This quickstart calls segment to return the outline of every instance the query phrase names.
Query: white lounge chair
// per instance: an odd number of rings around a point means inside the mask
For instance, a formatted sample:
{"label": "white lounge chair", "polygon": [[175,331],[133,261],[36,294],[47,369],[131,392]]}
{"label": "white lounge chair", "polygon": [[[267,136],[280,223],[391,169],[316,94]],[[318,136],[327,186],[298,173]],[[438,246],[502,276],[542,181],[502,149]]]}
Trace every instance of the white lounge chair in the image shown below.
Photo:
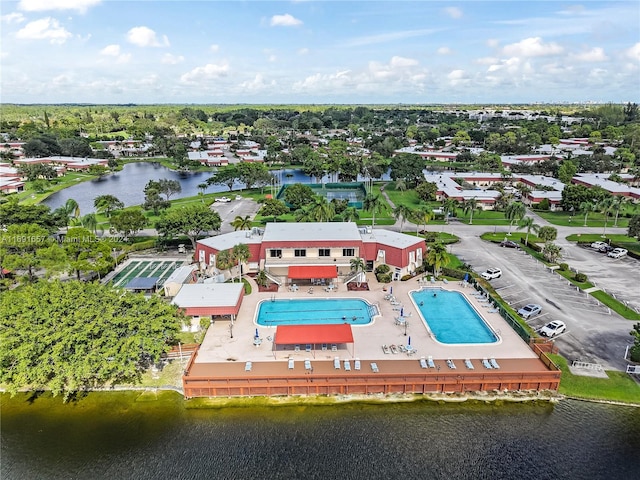
{"label": "white lounge chair", "polygon": [[369,365],[371,365],[371,368],[374,373],[379,373],[379,369],[377,365],[377,363],[373,362]]}
{"label": "white lounge chair", "polygon": [[427,361],[425,357],[424,356],[420,358],[420,364],[421,368],[426,369],[428,368]]}
{"label": "white lounge chair", "polygon": [[294,369],[294,360],[293,358],[289,358],[288,361],[288,368],[290,369]]}
{"label": "white lounge chair", "polygon": [[436,280],[434,276],[431,276],[430,278],[430,282],[433,284],[437,283],[436,282]]}
{"label": "white lounge chair", "polygon": [[499,309],[497,308],[493,308],[489,310],[488,309],[487,313],[499,313]]}
{"label": "white lounge chair", "polygon": [[427,361],[429,368],[435,368],[436,366],[435,364],[432,356],[429,356],[427,360]]}
{"label": "white lounge chair", "polygon": [[493,367],[487,358],[484,358],[482,361],[483,366],[488,369],[493,369]]}
{"label": "white lounge chair", "polygon": [[449,283],[447,279],[445,279],[447,278],[443,279],[443,283],[446,284],[448,284]]}
{"label": "white lounge chair", "polygon": [[489,361],[490,365],[495,369],[499,369],[500,367],[498,363],[495,359],[496,358],[493,358],[489,359]]}
{"label": "white lounge chair", "polygon": [[354,369],[357,371],[361,370],[361,363],[359,359],[357,357],[354,362]]}
{"label": "white lounge chair", "polygon": [[474,366],[470,359],[467,359],[463,362],[465,362],[465,366],[469,369],[473,370],[474,368]]}
{"label": "white lounge chair", "polygon": [[335,352],[336,350],[337,352],[337,344],[332,344],[331,347],[331,351]]}
{"label": "white lounge chair", "polygon": [[347,359],[348,360],[344,360],[344,367],[345,371],[351,371],[351,365],[349,360]]}
{"label": "white lounge chair", "polygon": [[340,369],[340,361],[339,357],[335,357],[334,360],[334,368],[336,369]]}
{"label": "white lounge chair", "polygon": [[454,362],[450,359],[448,359],[447,362],[448,367],[451,369],[456,369],[456,366]]}
{"label": "white lounge chair", "polygon": [[311,362],[310,359],[305,359],[304,363],[306,371],[307,370],[312,370]]}
{"label": "white lounge chair", "polygon": [[245,371],[251,371],[252,367],[252,363],[251,361],[247,361],[245,365]]}
{"label": "white lounge chair", "polygon": [[294,352],[300,352],[300,345],[295,345],[294,348]]}
{"label": "white lounge chair", "polygon": [[386,354],[390,354],[390,348],[386,345],[382,345],[383,353]]}
{"label": "white lounge chair", "polygon": [[306,344],[305,349],[305,350],[307,353],[311,352],[312,348],[312,345],[310,344]]}

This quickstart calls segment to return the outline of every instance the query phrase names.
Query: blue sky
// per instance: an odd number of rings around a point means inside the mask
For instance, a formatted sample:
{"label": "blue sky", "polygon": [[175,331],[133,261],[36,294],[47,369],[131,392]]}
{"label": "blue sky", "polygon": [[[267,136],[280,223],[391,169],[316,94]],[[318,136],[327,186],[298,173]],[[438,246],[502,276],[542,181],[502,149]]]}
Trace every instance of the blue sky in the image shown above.
{"label": "blue sky", "polygon": [[637,0],[564,2],[560,1],[343,1],[215,1],[35,0],[1,1],[0,100],[5,103],[343,103],[419,103],[639,102],[640,98],[640,4]]}

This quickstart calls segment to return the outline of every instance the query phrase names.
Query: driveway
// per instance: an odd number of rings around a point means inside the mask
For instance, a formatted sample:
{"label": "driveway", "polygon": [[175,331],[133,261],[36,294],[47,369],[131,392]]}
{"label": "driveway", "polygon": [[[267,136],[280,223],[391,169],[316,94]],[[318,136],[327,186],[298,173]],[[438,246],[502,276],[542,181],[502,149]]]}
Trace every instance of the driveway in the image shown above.
{"label": "driveway", "polygon": [[220,234],[227,233],[234,231],[234,227],[230,223],[238,216],[244,217],[249,215],[252,219],[260,208],[258,203],[251,199],[244,198],[236,200],[234,195],[228,198],[232,198],[231,202],[215,202],[210,206],[213,210],[217,211],[221,218],[222,222],[220,230]]}

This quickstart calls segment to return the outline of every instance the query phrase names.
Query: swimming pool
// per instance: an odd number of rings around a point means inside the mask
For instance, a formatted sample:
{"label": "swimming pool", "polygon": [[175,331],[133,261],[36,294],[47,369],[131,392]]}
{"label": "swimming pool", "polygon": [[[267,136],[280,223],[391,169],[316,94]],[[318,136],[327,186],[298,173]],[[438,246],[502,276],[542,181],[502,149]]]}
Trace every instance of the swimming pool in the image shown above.
{"label": "swimming pool", "polygon": [[378,315],[378,308],[361,299],[332,299],[274,299],[261,301],[258,306],[255,323],[261,326],[296,325],[325,324],[339,324],[348,323],[354,325],[365,325],[371,323],[373,316]]}
{"label": "swimming pool", "polygon": [[464,296],[458,292],[439,289],[421,289],[423,290],[410,292],[419,312],[438,342],[446,344],[484,344],[497,342],[498,338],[485,322],[472,307]]}

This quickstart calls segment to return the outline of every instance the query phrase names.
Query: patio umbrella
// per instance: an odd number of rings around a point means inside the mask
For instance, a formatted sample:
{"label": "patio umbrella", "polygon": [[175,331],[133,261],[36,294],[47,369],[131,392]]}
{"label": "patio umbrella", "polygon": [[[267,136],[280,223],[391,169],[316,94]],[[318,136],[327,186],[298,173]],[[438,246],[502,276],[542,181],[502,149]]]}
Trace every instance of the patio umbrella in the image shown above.
{"label": "patio umbrella", "polygon": [[411,345],[411,338],[409,335],[408,339],[408,343],[406,344]]}
{"label": "patio umbrella", "polygon": [[404,312],[403,307],[401,307],[400,314],[401,317],[404,316]]}
{"label": "patio umbrella", "polygon": [[393,287],[391,286],[389,291],[391,295],[393,292]]}
{"label": "patio umbrella", "polygon": [[255,333],[255,337],[257,338],[259,337],[259,333],[257,328],[256,327]]}
{"label": "patio umbrella", "polygon": [[469,276],[468,272],[467,274],[466,272],[464,279],[465,282],[468,282]]}

